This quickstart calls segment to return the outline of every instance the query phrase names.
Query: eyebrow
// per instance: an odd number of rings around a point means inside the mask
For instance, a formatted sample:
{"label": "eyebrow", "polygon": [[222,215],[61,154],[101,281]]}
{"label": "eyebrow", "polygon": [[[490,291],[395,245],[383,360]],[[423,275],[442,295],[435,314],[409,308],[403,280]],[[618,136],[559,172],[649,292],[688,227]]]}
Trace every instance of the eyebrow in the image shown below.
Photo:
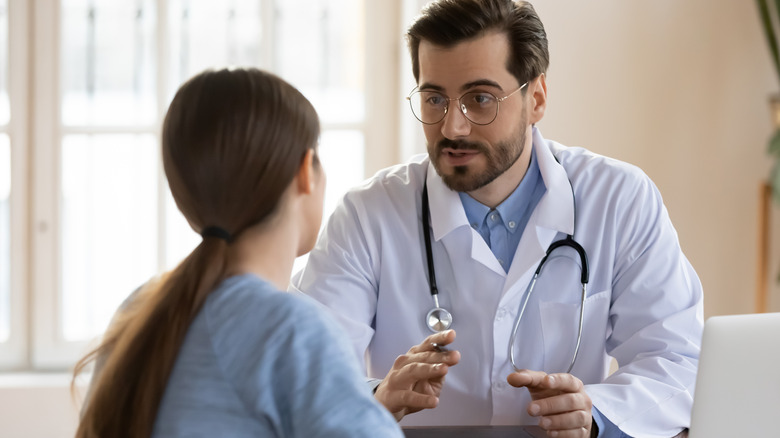
{"label": "eyebrow", "polygon": [[488,86],[496,88],[501,91],[504,89],[496,82],[488,79],[479,79],[465,84],[461,87],[461,91],[465,91],[465,90],[479,86]]}
{"label": "eyebrow", "polygon": [[[479,86],[487,86],[495,88],[503,92],[503,88],[496,82],[488,79],[478,79],[473,81],[472,81],[465,84],[461,87],[461,91],[465,91],[472,88]],[[431,90],[441,92],[445,91],[443,87],[438,85],[426,82],[422,84],[417,88],[420,90]]]}
{"label": "eyebrow", "polygon": [[444,90],[441,86],[429,83],[426,82],[418,86],[419,91],[420,90],[432,90],[441,92]]}

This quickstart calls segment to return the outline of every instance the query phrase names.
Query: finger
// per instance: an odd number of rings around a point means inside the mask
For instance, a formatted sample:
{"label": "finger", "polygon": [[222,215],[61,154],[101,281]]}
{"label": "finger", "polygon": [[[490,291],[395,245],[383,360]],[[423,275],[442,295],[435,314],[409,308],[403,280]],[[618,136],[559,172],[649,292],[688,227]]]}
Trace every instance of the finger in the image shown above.
{"label": "finger", "polygon": [[546,379],[545,386],[550,389],[554,389],[565,392],[581,392],[584,386],[581,380],[572,374],[564,373],[556,373],[554,374],[549,374]]}
{"label": "finger", "polygon": [[432,343],[431,346],[433,349],[433,351],[441,353],[442,352],[446,352],[450,351],[449,349],[444,346],[434,343]]}
{"label": "finger", "polygon": [[437,346],[442,347],[450,344],[455,340],[456,334],[454,330],[447,330],[442,332],[436,333],[429,336],[422,342],[409,350],[410,353],[415,353],[429,351],[435,351]]}
{"label": "finger", "polygon": [[592,423],[592,416],[588,413],[584,411],[574,411],[566,413],[541,417],[538,424],[542,428],[548,431],[557,430],[557,431],[570,430],[578,430],[587,429]]}
{"label": "finger", "polygon": [[533,416],[548,416],[577,411],[583,411],[589,414],[592,409],[592,403],[586,392],[578,392],[576,393],[565,393],[545,398],[536,399],[528,405],[528,413]]}
{"label": "finger", "polygon": [[516,372],[511,373],[507,378],[509,384],[515,387],[538,387],[543,384],[544,377],[548,375],[542,371],[526,370],[521,370]]}
{"label": "finger", "polygon": [[397,370],[405,366],[413,363],[444,364],[451,366],[458,364],[461,357],[460,353],[456,349],[451,351],[440,352],[430,351],[415,353],[406,353],[408,354],[398,356],[394,362],[393,369]]}
{"label": "finger", "polygon": [[456,365],[460,359],[460,353],[456,350],[448,350],[441,347],[451,344],[455,340],[456,334],[454,330],[448,330],[443,332],[433,334],[429,336],[421,343],[411,348],[400,364],[402,365],[413,362],[436,363],[445,363],[451,366]]}
{"label": "finger", "polygon": [[409,388],[419,381],[440,379],[446,375],[449,367],[445,364],[428,364],[419,362],[409,364],[405,366],[395,374],[392,383],[393,387],[404,388]]}
{"label": "finger", "polygon": [[547,436],[553,438],[590,438],[590,430],[583,428],[578,428],[576,429],[547,431]]}
{"label": "finger", "polygon": [[412,411],[416,411],[424,409],[431,409],[438,406],[439,398],[436,396],[417,392],[410,390],[399,390],[395,391],[391,391],[387,396],[386,401],[389,404],[385,404],[392,412],[399,409],[406,409]]}

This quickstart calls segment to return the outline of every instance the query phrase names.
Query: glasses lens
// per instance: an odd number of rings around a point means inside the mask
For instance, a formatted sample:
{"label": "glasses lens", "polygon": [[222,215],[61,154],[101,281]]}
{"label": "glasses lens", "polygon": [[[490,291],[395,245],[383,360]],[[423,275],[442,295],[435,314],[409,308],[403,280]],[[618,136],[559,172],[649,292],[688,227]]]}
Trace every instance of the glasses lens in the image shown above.
{"label": "glasses lens", "polygon": [[446,97],[439,93],[428,91],[416,91],[410,95],[409,99],[412,111],[416,118],[424,124],[433,124],[437,123],[443,119],[447,109],[448,101]]}
{"label": "glasses lens", "polygon": [[469,92],[460,97],[461,108],[465,116],[472,122],[476,124],[485,125],[490,123],[496,118],[498,110],[498,99],[493,95],[486,92]]}

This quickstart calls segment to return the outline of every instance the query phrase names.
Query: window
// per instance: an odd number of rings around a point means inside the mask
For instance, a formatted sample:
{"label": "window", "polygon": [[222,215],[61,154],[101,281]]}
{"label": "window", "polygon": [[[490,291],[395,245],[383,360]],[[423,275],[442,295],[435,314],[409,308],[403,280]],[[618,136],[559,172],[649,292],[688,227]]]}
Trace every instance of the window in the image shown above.
{"label": "window", "polygon": [[[8,43],[0,45],[0,344],[8,341],[10,337],[10,221],[11,160],[10,149],[10,140],[8,134],[8,127],[10,119],[10,106],[8,92]],[[7,0],[0,0],[0,41],[8,42],[8,7]]]}
{"label": "window", "polygon": [[[29,5],[22,0],[0,0],[0,41],[12,43],[0,48],[0,353],[5,340],[15,340],[31,354],[18,350],[11,364],[0,361],[0,368],[62,369],[71,366],[106,327],[117,306],[134,289],[159,272],[172,268],[200,241],[177,210],[168,191],[159,158],[159,128],[168,104],[181,82],[207,67],[254,66],[275,72],[300,89],[315,104],[322,122],[320,157],[329,176],[324,209],[327,216],[342,193],[379,168],[398,162],[395,128],[402,99],[395,66],[401,43],[397,4],[364,0],[235,0],[220,2],[205,0],[36,0]],[[19,118],[31,126],[29,151],[24,138],[13,137],[14,103],[23,99],[8,96],[9,49],[30,30],[35,31],[34,46],[17,46],[32,58],[32,75],[11,65],[10,75],[34,78],[23,89],[34,90],[33,111],[19,110]],[[23,178],[14,179],[25,163],[13,157],[18,145],[29,157],[32,174],[27,195]],[[20,192],[31,204],[31,218],[14,222],[18,179]],[[28,291],[17,278],[30,278],[30,311],[10,311],[14,296],[29,296]],[[16,240],[31,253],[20,261],[10,255],[17,229],[23,232]],[[9,33],[9,11],[13,14],[17,10],[21,31]],[[28,324],[35,338],[28,338],[20,328]],[[377,50],[378,43],[393,50]]]}

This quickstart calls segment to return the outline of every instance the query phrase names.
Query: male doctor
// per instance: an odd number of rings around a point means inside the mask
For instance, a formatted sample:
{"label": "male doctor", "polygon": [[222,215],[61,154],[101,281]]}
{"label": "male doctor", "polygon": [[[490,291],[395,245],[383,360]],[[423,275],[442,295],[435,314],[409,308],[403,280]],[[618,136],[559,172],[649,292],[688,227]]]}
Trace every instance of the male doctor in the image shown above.
{"label": "male doctor", "polygon": [[[291,288],[310,295],[328,307],[344,325],[369,377],[376,378],[375,396],[399,419],[406,425],[483,425],[538,424],[555,437],[619,436],[668,437],[681,433],[689,424],[703,321],[701,283],[682,251],[657,188],[639,168],[577,148],[570,148],[543,138],[536,126],[546,111],[548,51],[545,30],[530,3],[507,0],[441,0],[429,5],[407,32],[417,87],[409,97],[414,115],[420,120],[427,140],[428,155],[382,171],[345,195],[310,255],[307,266],[293,278]],[[434,306],[423,231],[422,198],[428,188],[431,253],[439,306],[452,314],[452,329],[432,334],[425,317]],[[529,297],[529,287],[535,270],[552,243],[570,236],[584,248],[590,265],[581,338],[578,344],[582,290],[580,255],[568,245],[551,251]],[[515,322],[524,306],[513,345],[509,345]],[[611,356],[620,368],[608,377]],[[576,349],[576,361],[567,373]]]}

